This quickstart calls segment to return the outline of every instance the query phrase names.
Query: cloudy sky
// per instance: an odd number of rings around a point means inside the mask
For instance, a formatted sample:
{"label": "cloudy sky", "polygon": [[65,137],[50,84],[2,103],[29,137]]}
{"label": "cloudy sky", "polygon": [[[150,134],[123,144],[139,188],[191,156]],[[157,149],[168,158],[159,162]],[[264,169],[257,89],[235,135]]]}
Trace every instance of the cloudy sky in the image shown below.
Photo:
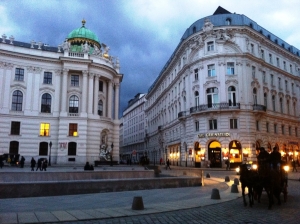
{"label": "cloudy sky", "polygon": [[121,72],[124,76],[121,86],[120,112],[125,109],[129,100],[133,98],[137,93],[146,93],[175,49],[186,29],[194,22],[199,19],[213,14],[217,7],[221,6],[231,12],[245,15],[290,44],[300,49],[300,0],[294,0],[212,0],[208,1],[204,0],[84,0],[0,0],[0,35],[5,34],[9,36],[13,35],[17,41],[28,42],[32,40],[39,41],[54,46],[60,45],[71,31],[80,27],[82,19],[86,19],[86,27],[98,35],[100,42],[110,46],[110,55],[119,57],[121,68]]}

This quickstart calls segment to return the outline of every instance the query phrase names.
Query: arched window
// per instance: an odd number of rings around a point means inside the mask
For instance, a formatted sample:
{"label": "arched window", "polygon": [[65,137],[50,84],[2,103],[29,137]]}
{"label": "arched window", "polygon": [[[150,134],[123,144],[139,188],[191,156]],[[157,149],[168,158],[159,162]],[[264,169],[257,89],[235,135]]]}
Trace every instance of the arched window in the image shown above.
{"label": "arched window", "polygon": [[275,99],[275,95],[273,95],[272,98],[272,107],[273,111],[276,111],[276,104]]}
{"label": "arched window", "polygon": [[253,90],[253,101],[254,105],[257,105],[257,91],[255,87]]}
{"label": "arched window", "polygon": [[264,93],[264,105],[267,109],[267,93]]}
{"label": "arched window", "polygon": [[236,90],[234,86],[230,86],[229,88],[228,86],[228,100],[229,106],[236,106]]}
{"label": "arched window", "polygon": [[226,25],[231,25],[231,20],[232,19],[228,18],[226,20]]}
{"label": "arched window", "polygon": [[99,100],[98,103],[98,114],[99,116],[103,116],[103,104],[102,100]]}
{"label": "arched window", "polygon": [[12,105],[11,110],[16,111],[22,111],[23,95],[23,93],[21,91],[17,90],[13,92],[12,101]]}
{"label": "arched window", "polygon": [[48,93],[46,93],[42,95],[41,110],[42,113],[51,113],[51,95]]}
{"label": "arched window", "polygon": [[283,113],[283,101],[281,97],[280,100],[280,112]]}
{"label": "arched window", "polygon": [[19,142],[17,141],[11,141],[10,144],[9,149],[9,153],[12,154],[19,154]]}
{"label": "arched window", "polygon": [[197,91],[195,91],[195,106],[199,106],[199,92]]}
{"label": "arched window", "polygon": [[76,156],[77,143],[75,142],[69,142],[68,145],[68,156],[74,156],[75,155]]}
{"label": "arched window", "polygon": [[72,95],[69,100],[69,113],[78,113],[79,101],[78,97],[74,95]]}
{"label": "arched window", "polygon": [[209,108],[214,107],[216,107],[216,105],[214,105],[219,103],[218,94],[218,88],[214,87],[213,88],[209,88],[206,90],[207,96],[207,103]]}

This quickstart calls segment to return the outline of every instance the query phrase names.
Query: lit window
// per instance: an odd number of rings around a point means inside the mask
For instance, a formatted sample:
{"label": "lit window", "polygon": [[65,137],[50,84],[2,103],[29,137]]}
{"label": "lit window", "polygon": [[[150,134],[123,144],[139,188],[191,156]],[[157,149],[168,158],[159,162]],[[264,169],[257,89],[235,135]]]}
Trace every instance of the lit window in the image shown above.
{"label": "lit window", "polygon": [[234,63],[232,62],[228,62],[227,65],[227,75],[234,75]]}
{"label": "lit window", "polygon": [[207,51],[214,51],[214,42],[208,42],[207,45]]}
{"label": "lit window", "polygon": [[75,86],[78,87],[79,85],[79,76],[77,75],[71,75],[71,86]]}
{"label": "lit window", "polygon": [[44,78],[43,83],[46,84],[52,84],[52,73],[50,72],[44,72]]}
{"label": "lit window", "polygon": [[77,123],[70,123],[69,126],[69,136],[78,136],[78,132],[77,127],[78,127]]}
{"label": "lit window", "polygon": [[40,136],[49,136],[50,126],[50,124],[48,123],[41,123],[40,126]]}
{"label": "lit window", "polygon": [[213,63],[212,65],[208,65],[208,77],[211,77],[216,76],[215,70],[215,66]]}
{"label": "lit window", "polygon": [[15,80],[18,81],[24,81],[24,70],[25,69],[17,68],[15,70]]}

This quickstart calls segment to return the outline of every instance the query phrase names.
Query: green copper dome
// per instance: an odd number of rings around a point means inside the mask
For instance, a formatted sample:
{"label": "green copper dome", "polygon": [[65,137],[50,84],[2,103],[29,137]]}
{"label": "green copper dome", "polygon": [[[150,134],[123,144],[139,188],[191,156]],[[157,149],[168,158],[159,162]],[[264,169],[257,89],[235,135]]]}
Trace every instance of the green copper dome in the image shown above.
{"label": "green copper dome", "polygon": [[83,20],[82,23],[82,27],[79,28],[72,31],[72,33],[71,31],[67,37],[69,43],[70,41],[71,45],[78,45],[87,43],[93,46],[97,46],[100,50],[101,46],[99,40],[95,33],[85,27],[85,20]]}

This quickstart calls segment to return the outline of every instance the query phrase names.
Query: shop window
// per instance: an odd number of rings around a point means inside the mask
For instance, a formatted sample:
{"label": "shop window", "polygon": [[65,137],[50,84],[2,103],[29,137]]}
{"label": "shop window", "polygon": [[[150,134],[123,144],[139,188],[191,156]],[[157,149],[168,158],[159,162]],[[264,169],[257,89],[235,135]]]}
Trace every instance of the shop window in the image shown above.
{"label": "shop window", "polygon": [[74,136],[74,137],[78,136],[78,129],[77,131],[78,127],[78,124],[76,123],[70,123],[69,126],[69,136]]}
{"label": "shop window", "polygon": [[50,126],[50,124],[48,123],[41,123],[40,126],[40,136],[49,136]]}
{"label": "shop window", "polygon": [[12,121],[11,124],[11,130],[10,134],[13,135],[20,135],[20,126],[21,122],[16,121]]}

